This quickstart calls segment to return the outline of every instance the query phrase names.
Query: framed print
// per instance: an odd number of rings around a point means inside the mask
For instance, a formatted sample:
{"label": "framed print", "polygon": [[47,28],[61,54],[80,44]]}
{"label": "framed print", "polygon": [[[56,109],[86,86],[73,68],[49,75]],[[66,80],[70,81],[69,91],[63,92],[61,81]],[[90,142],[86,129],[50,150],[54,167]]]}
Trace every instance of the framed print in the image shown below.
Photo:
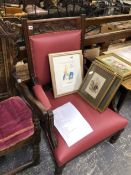
{"label": "framed print", "polygon": [[83,98],[87,101],[96,109],[97,109],[99,105],[105,96],[115,79],[116,75],[113,71],[110,70],[105,67],[100,63],[96,63],[98,62],[97,61],[93,62],[87,73],[83,82],[80,88],[79,93]]}
{"label": "framed print", "polygon": [[97,58],[97,59],[106,65],[112,70],[117,73],[124,78],[124,77],[129,76],[131,75],[131,65],[127,64],[127,62],[125,62],[122,58],[115,54],[111,53],[109,54],[98,57]]}
{"label": "framed print", "polygon": [[118,75],[116,75],[115,79],[112,84],[110,88],[108,90],[105,96],[99,105],[98,108],[99,111],[102,112],[107,108],[114,96],[116,92],[121,84],[122,80],[122,77]]}
{"label": "framed print", "polygon": [[54,95],[56,97],[62,96],[76,91],[78,90],[82,82],[83,76],[83,59],[82,52],[81,50],[77,50],[75,51],[63,52],[59,53],[49,54],[49,58],[50,68],[52,80]]}
{"label": "framed print", "polygon": [[112,50],[105,52],[104,53],[106,54],[113,53],[119,56],[123,59],[123,61],[127,62],[127,64],[131,65],[131,46],[126,46],[124,47]]}

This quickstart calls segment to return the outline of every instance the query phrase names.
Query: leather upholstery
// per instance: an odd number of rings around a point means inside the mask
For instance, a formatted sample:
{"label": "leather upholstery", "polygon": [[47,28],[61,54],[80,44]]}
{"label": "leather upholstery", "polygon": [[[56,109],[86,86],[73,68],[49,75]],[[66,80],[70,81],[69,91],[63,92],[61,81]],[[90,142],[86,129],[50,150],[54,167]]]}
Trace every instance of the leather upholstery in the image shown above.
{"label": "leather upholstery", "polygon": [[49,65],[48,56],[49,53],[53,53],[69,51],[78,50],[80,49],[81,37],[81,32],[80,30],[76,30],[74,31],[68,31],[54,32],[36,35],[30,36],[30,40],[32,53],[33,64],[36,76],[40,85],[44,85],[50,82],[51,81]]}
{"label": "leather upholstery", "polygon": [[51,105],[48,98],[45,93],[44,90],[43,90],[41,85],[34,85],[33,88],[34,93],[37,98],[45,108],[47,110],[49,110],[51,107]]}
{"label": "leather upholstery", "polygon": [[[83,116],[90,124],[94,131],[69,148],[55,127],[54,130],[58,142],[58,146],[53,150],[56,161],[58,166],[61,166],[76,156],[92,147],[94,145],[98,143],[112,135],[126,126],[128,122],[125,118],[109,109],[107,108],[102,114],[93,108],[77,93],[72,94],[61,97],[55,99],[52,92],[48,91],[46,94],[51,104],[52,110],[70,101],[80,112]],[[33,63],[36,76],[40,85],[44,85],[50,82],[51,80],[49,67],[48,56],[49,53],[54,53],[66,51],[76,50],[80,50],[81,35],[81,31],[78,30],[74,31],[70,31],[54,32],[43,34],[31,36],[30,38],[32,53]],[[41,90],[37,87],[35,90],[35,94],[40,94],[36,95],[38,100],[41,93],[42,96]],[[46,106],[47,100],[44,93],[43,98],[45,102],[41,102]],[[49,107],[47,104],[47,108]]]}
{"label": "leather upholstery", "polygon": [[62,165],[81,153],[90,148],[94,145],[98,143],[112,135],[126,126],[128,122],[124,117],[108,108],[103,112],[101,113],[96,110],[95,110],[77,93],[72,94],[61,97],[56,99],[53,97],[53,93],[49,91],[47,94],[48,97],[52,106],[52,110],[68,102],[71,102],[79,111],[91,126],[93,130],[93,132],[85,137],[81,140],[75,144],[70,147],[68,147],[66,143],[61,136],[57,130],[55,128],[55,132],[58,142],[58,146],[54,150],[54,154],[57,162],[59,166],[63,166]]}

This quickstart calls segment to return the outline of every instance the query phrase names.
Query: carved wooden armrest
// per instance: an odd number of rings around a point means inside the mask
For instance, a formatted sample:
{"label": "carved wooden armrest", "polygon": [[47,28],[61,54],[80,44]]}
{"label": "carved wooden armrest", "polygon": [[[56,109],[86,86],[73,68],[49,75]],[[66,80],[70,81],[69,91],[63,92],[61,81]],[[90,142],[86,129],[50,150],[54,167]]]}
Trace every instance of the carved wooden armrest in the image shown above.
{"label": "carved wooden armrest", "polygon": [[57,141],[53,132],[54,126],[54,121],[53,112],[51,111],[47,111],[44,107],[39,101],[34,98],[29,89],[27,85],[24,83],[22,81],[22,84],[18,78],[18,84],[17,82],[16,87],[20,93],[26,100],[33,109],[38,115],[39,119],[42,123],[43,124],[45,129],[46,135],[48,135],[49,138],[52,146],[53,148],[57,146]]}

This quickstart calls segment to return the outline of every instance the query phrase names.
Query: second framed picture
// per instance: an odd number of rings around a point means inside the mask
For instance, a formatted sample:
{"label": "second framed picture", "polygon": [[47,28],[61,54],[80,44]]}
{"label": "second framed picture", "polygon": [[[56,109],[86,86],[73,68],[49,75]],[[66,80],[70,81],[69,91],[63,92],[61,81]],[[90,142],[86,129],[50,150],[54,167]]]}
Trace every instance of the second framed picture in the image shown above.
{"label": "second framed picture", "polygon": [[131,65],[130,65],[126,62],[119,56],[113,53],[111,53],[109,54],[103,55],[98,57],[97,59],[104,64],[113,71],[117,73],[122,77],[125,79],[129,77],[130,75],[131,77]]}
{"label": "second framed picture", "polygon": [[81,50],[78,50],[74,51],[64,52],[49,54],[49,58],[50,68],[52,80],[54,95],[54,97],[57,97],[69,94],[74,92],[78,90],[79,89],[82,82],[83,76],[83,57],[82,52]]}
{"label": "second framed picture", "polygon": [[[107,95],[110,89],[111,89],[112,94],[114,95],[116,91],[116,88],[118,88],[118,83],[120,86],[120,81],[116,82],[112,89],[111,87],[117,76],[117,74],[103,66],[100,62],[94,61],[96,62],[93,62],[89,70],[86,75],[84,80],[80,88],[79,93],[83,98],[87,101],[96,109],[97,109],[102,112],[106,108],[109,103],[108,99],[109,100],[111,100],[110,96]],[[103,98],[104,100],[104,105],[102,102]],[[106,99],[104,98],[107,97]],[[113,97],[112,95],[111,97]]]}

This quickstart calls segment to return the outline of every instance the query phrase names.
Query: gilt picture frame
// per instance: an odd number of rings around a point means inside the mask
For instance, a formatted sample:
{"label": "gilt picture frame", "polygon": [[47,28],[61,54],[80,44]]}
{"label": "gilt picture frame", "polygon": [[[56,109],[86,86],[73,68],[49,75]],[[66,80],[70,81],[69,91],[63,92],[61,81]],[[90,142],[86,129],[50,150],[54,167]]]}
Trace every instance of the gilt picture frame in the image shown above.
{"label": "gilt picture frame", "polygon": [[116,74],[112,71],[103,66],[102,64],[97,62],[98,61],[94,61],[91,65],[91,66],[88,71],[81,86],[79,90],[79,94],[93,107],[96,109],[98,109],[99,106],[104,98],[106,94],[110,88],[116,77]]}
{"label": "gilt picture frame", "polygon": [[53,88],[54,96],[55,98],[75,92],[79,89],[83,79],[83,58],[82,51],[80,50],[74,50],[76,51],[72,51],[56,53],[49,54],[49,59],[51,75]]}
{"label": "gilt picture frame", "polygon": [[108,54],[97,57],[97,61],[98,60],[104,64],[113,71],[120,75],[120,76],[124,78],[130,76],[131,74],[131,65],[130,65],[119,56],[113,53],[109,53],[111,54]]}
{"label": "gilt picture frame", "polygon": [[104,54],[108,54],[113,53],[119,56],[119,58],[120,56],[122,60],[128,64],[131,65],[131,45],[127,46],[126,46],[119,48],[115,49],[106,51],[105,53],[104,51]]}

